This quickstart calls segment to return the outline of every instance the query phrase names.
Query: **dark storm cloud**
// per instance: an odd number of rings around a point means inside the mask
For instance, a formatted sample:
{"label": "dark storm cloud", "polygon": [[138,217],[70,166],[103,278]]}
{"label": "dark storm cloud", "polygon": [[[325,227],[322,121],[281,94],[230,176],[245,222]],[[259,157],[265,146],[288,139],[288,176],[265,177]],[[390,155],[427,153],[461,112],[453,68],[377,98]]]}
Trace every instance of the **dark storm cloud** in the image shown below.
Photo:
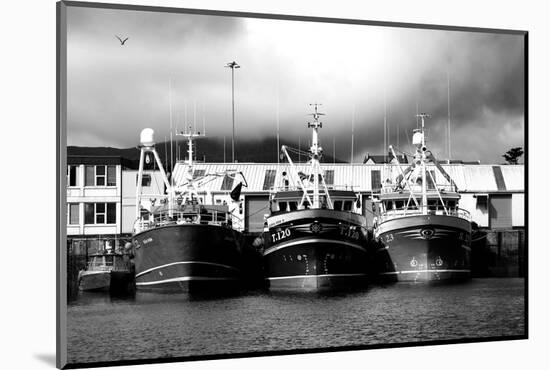
{"label": "dark storm cloud", "polygon": [[[427,122],[431,147],[443,158],[447,158],[447,119],[448,113],[447,86],[447,74],[449,72],[452,151],[452,157],[485,162],[502,162],[501,154],[514,145],[523,146],[524,84],[524,54],[522,38],[518,36],[448,32],[436,42],[424,46],[424,50],[430,57],[415,72],[416,76],[387,91],[387,111],[388,141],[395,146],[397,140],[397,125],[400,133],[399,141],[402,147],[412,149],[406,143],[407,137],[403,130],[412,130],[417,124],[415,117],[417,103],[420,112],[428,112],[432,116]],[[373,115],[375,125],[364,124],[359,127],[359,136],[365,139],[356,147],[360,150],[381,153],[383,146],[383,111]],[[411,59],[415,59],[415,55],[411,53]]]}
{"label": "dark storm cloud", "polygon": [[[242,31],[242,21],[236,18],[188,15],[183,17],[173,14],[79,8],[70,8],[68,19],[68,100],[69,110],[68,119],[69,141],[82,145],[96,145],[92,139],[104,137],[103,144],[115,146],[130,146],[140,129],[160,122],[169,123],[169,80],[172,80],[172,99],[175,106],[178,99],[178,90],[182,94],[200,93],[204,84],[210,85],[210,92],[215,93],[216,86],[211,74],[201,75],[201,69],[214,59],[221,42],[225,43]],[[115,36],[130,37],[125,45],[121,46]],[[178,110],[173,108],[173,124],[177,124]],[[169,125],[164,125],[164,135],[169,129]],[[177,85],[185,79],[185,86]]]}
{"label": "dark storm cloud", "polygon": [[[377,154],[384,151],[383,128],[385,95],[389,143],[396,145],[398,132],[400,146],[408,149],[407,138],[416,126],[416,109],[432,114],[428,122],[431,147],[442,156],[447,153],[447,72],[450,78],[452,157],[472,160],[480,159],[484,162],[500,162],[501,154],[513,146],[523,146],[523,91],[524,50],[522,36],[297,22],[179,14],[153,13],[76,8],[69,11],[68,52],[68,143],[76,145],[106,145],[124,147],[135,146],[141,128],[154,127],[160,141],[168,134],[170,125],[169,84],[171,80],[172,124],[181,128],[184,122],[192,123],[195,116],[199,128],[205,120],[209,137],[231,136],[231,74],[224,64],[236,59],[243,67],[235,72],[236,122],[238,141],[253,140],[275,135],[278,115],[281,137],[293,143],[300,136],[305,144],[310,134],[306,126],[311,102],[321,102],[326,116],[322,136],[325,151],[332,156],[332,146],[335,141],[337,157],[348,160],[350,155],[352,114],[355,128],[354,154],[358,161],[366,151]],[[130,37],[123,48],[113,34]]]}

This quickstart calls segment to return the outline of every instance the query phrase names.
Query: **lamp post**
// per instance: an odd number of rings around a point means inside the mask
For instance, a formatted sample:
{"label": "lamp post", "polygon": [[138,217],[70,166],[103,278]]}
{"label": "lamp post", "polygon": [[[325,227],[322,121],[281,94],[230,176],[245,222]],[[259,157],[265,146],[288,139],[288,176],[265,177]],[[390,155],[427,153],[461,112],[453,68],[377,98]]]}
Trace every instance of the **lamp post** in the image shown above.
{"label": "lamp post", "polygon": [[232,84],[232,162],[235,163],[235,148],[234,150],[235,144],[235,117],[234,90],[234,69],[236,68],[240,68],[240,65],[237,64],[237,62],[233,61],[232,62],[228,62],[224,67],[231,68]]}

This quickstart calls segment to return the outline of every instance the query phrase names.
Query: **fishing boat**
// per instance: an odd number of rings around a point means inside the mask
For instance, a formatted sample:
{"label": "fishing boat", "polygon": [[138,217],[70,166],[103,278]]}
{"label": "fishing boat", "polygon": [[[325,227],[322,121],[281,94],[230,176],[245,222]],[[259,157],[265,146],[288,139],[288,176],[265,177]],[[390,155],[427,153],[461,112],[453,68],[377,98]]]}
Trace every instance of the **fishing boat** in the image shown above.
{"label": "fishing boat", "polygon": [[[426,114],[420,114],[421,128],[414,130],[412,142],[416,149],[412,163],[403,171],[400,165],[396,165],[399,172],[395,177],[395,181],[384,184],[377,202],[378,207],[374,225],[374,238],[380,244],[376,252],[377,264],[380,268],[379,277],[385,281],[447,281],[467,279],[470,275],[471,215],[459,207],[460,196],[455,182],[443,168],[432,153],[426,146],[425,123]],[[436,168],[445,180],[443,184],[436,183]],[[395,149],[390,145],[390,150],[395,158]]]}
{"label": "fishing boat", "polygon": [[297,170],[289,154],[293,149],[283,145],[281,150],[288,160],[289,170],[281,173],[281,184],[272,190],[270,196],[270,212],[266,219],[263,256],[267,279],[271,290],[288,290],[319,291],[328,289],[357,288],[365,285],[367,278],[367,242],[366,219],[361,213],[360,197],[350,188],[338,188],[338,186],[327,186],[324,174],[320,167],[320,161],[323,150],[320,144],[318,135],[323,123],[318,120],[322,114],[318,112],[318,105],[314,104],[313,122],[308,123],[308,128],[312,128],[312,143],[309,153],[309,175]]}
{"label": "fishing boat", "polygon": [[[250,261],[250,254],[256,252],[247,246],[242,233],[233,227],[233,214],[229,208],[229,204],[208,204],[210,197],[200,186],[211,178],[225,176],[236,177],[240,175],[246,186],[246,181],[240,172],[230,171],[199,176],[194,176],[193,166],[193,141],[203,135],[193,132],[190,127],[188,132],[180,133],[188,139],[188,157],[183,183],[175,184],[168,179],[155,147],[153,129],[144,129],[141,133],[140,159],[136,195],[136,221],[132,239],[135,257],[136,287],[140,289],[167,292],[186,292],[192,294],[224,293],[240,289],[248,271],[247,261]],[[144,168],[144,161],[149,154],[153,155],[162,177],[166,189],[165,194],[143,195],[141,185]],[[236,205],[240,200],[240,192],[243,185],[242,181],[228,194]],[[142,202],[146,198],[150,201],[143,207]],[[160,204],[156,203],[160,198]]]}
{"label": "fishing boat", "polygon": [[103,253],[97,253],[89,256],[89,261],[85,270],[79,271],[78,280],[78,286],[81,291],[102,291],[116,293],[126,293],[133,290],[133,272],[128,260],[122,253],[114,252],[108,243],[106,249]]}

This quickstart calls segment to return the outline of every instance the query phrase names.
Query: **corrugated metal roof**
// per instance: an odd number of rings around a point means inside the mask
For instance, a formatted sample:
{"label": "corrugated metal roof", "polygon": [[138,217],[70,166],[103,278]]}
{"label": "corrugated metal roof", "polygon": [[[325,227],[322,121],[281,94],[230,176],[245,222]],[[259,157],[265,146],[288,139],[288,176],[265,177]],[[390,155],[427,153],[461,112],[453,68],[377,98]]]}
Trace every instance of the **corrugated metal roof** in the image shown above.
{"label": "corrugated metal roof", "polygon": [[491,192],[498,191],[498,188],[495,179],[492,165],[465,165],[462,166],[463,170],[465,183],[463,187],[459,186],[460,191],[476,191]]}
{"label": "corrugated metal roof", "polygon": [[524,165],[503,165],[500,166],[505,183],[508,191],[523,191],[525,182],[524,173]]}
{"label": "corrugated metal roof", "polygon": [[[285,170],[290,176],[290,184],[297,184],[297,179],[286,163],[280,165],[260,163],[196,163],[194,169],[204,169],[207,174],[222,173],[227,170],[234,170],[242,172],[248,184],[248,188],[243,188],[243,193],[250,192],[266,192],[263,188],[266,170],[276,170],[275,183],[276,188],[283,185],[283,174]],[[322,170],[334,170],[334,185],[339,188],[351,187],[356,191],[371,192],[371,175],[373,170],[380,171],[383,183],[387,178],[393,178],[400,173],[399,168],[395,165],[345,164],[321,164]],[[497,192],[498,188],[495,179],[492,165],[447,164],[442,166],[455,182],[460,192]],[[524,191],[524,165],[509,166],[504,164],[501,168],[507,191]],[[209,179],[204,190],[219,192],[223,181],[223,174],[213,180]],[[182,182],[186,168],[185,164],[177,163],[174,172],[174,179],[177,185]],[[446,180],[431,164],[428,169],[436,172],[436,184],[445,184]],[[297,172],[310,173],[308,164],[299,164],[295,166]],[[402,171],[407,167],[401,164]],[[235,180],[234,186],[238,183],[239,179]]]}

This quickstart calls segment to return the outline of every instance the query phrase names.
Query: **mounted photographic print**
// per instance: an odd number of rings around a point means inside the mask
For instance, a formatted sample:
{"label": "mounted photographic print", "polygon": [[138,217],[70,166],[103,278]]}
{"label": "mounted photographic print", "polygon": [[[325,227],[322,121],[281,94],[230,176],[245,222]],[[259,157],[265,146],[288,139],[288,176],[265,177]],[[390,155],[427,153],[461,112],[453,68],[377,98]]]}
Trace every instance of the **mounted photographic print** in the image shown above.
{"label": "mounted photographic print", "polygon": [[319,352],[527,338],[527,202],[525,168],[527,163],[526,78],[527,32],[320,18],[61,1],[58,5],[58,366],[67,368]]}

